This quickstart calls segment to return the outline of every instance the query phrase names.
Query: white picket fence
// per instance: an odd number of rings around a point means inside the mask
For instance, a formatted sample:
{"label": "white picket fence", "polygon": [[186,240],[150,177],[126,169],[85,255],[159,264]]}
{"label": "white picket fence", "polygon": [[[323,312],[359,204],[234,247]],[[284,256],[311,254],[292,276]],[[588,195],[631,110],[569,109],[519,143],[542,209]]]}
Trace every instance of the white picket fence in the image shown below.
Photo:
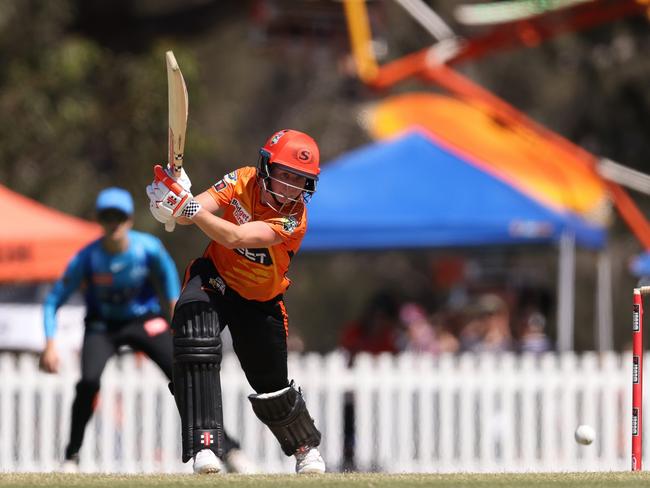
{"label": "white picket fence", "polygon": [[[628,354],[501,355],[421,356],[359,356],[350,369],[344,354],[290,356],[289,372],[303,388],[308,406],[323,435],[322,452],[332,472],[343,466],[344,401],[354,401],[356,468],[362,471],[408,472],[476,472],[629,470],[630,460],[631,362]],[[191,467],[180,462],[180,428],[176,409],[164,377],[152,362],[129,354],[110,361],[103,376],[100,402],[88,428],[81,454],[81,470],[88,472],[189,472]],[[79,370],[69,365],[59,376],[39,373],[34,355],[1,354],[0,359],[0,472],[57,470],[69,432],[70,405]],[[255,417],[246,398],[251,391],[234,356],[225,356],[222,371],[224,418],[227,430],[239,438],[246,453],[265,472],[292,472],[293,460],[284,456],[272,435]],[[574,428],[582,422],[594,426],[598,435],[593,445],[580,447],[573,439]]]}

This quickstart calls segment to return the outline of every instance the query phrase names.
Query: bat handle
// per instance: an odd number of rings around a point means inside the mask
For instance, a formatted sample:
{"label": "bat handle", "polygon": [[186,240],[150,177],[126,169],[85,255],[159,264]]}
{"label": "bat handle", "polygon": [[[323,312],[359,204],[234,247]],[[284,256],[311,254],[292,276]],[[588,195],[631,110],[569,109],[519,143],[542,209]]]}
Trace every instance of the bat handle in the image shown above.
{"label": "bat handle", "polygon": [[179,196],[184,190],[181,185],[176,182],[172,177],[171,178],[159,164],[154,167],[154,173],[155,179],[164,183],[168,188],[172,190]]}
{"label": "bat handle", "polygon": [[175,228],[176,224],[176,222],[172,220],[173,221],[167,221],[169,222],[165,223],[165,230],[168,232],[173,232]]}
{"label": "bat handle", "polygon": [[180,178],[182,173],[182,166],[180,167],[178,167],[172,163],[170,163],[169,162],[168,167],[173,174],[175,178]]}

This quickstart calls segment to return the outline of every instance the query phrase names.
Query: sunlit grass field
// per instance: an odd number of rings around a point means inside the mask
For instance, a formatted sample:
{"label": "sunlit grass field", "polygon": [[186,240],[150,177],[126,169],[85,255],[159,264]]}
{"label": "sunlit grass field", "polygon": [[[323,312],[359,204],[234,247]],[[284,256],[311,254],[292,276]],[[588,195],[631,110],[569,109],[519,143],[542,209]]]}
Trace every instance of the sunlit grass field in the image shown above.
{"label": "sunlit grass field", "polygon": [[631,487],[650,486],[650,473],[609,472],[603,473],[486,474],[406,474],[402,475],[372,474],[332,474],[305,476],[273,475],[218,475],[206,476],[184,475],[105,475],[48,473],[44,474],[0,474],[0,487],[108,487],[112,488],[133,487],[145,488],[149,487],[162,488],[184,486],[218,488],[222,487],[241,488],[276,488],[287,487],[292,488],[311,487],[326,488],[361,487],[365,488],[454,487],[467,487],[558,488]]}

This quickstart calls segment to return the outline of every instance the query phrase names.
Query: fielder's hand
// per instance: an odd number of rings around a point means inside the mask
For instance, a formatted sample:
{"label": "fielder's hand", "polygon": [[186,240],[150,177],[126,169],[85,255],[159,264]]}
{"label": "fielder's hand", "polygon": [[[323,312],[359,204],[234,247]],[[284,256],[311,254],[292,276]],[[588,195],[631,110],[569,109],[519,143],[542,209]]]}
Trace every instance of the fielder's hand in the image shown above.
{"label": "fielder's hand", "polygon": [[159,164],[154,167],[154,180],[152,184],[147,187],[147,193],[150,199],[150,209],[153,216],[161,222],[165,223],[166,230],[171,231],[175,225],[175,218],[182,216],[192,219],[200,208],[200,204],[194,200],[193,195],[173,179]]}
{"label": "fielder's hand", "polygon": [[48,373],[57,373],[59,369],[60,362],[58,353],[55,346],[51,343],[48,343],[45,348],[40,357],[39,364],[40,369]]}

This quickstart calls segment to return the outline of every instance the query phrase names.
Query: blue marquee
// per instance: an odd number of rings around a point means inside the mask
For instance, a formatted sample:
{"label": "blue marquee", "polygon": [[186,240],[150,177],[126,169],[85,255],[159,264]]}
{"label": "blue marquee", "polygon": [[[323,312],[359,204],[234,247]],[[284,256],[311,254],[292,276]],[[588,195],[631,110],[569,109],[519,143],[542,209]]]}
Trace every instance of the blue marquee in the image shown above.
{"label": "blue marquee", "polygon": [[442,247],[555,242],[565,232],[574,233],[577,244],[596,248],[604,245],[605,229],[589,223],[577,215],[553,209],[520,191],[506,182],[466,161],[418,132],[410,132],[396,139],[370,144],[340,157],[323,168],[316,193],[309,207],[308,231],[302,246],[303,250],[381,249],[399,248]]}

